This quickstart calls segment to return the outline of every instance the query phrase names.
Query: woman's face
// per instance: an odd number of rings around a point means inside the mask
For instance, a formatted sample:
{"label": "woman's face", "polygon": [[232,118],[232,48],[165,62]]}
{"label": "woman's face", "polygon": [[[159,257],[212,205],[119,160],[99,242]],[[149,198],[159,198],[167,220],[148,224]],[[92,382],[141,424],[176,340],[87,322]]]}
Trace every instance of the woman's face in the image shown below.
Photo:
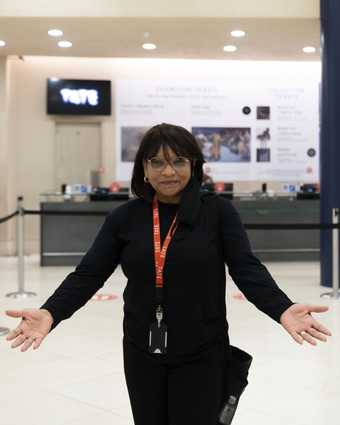
{"label": "woman's face", "polygon": [[166,148],[166,157],[162,146],[154,157],[144,162],[144,174],[149,180],[149,182],[156,192],[157,197],[161,202],[178,203],[180,200],[181,192],[187,184],[191,176],[191,163],[189,159],[175,154],[170,148]]}

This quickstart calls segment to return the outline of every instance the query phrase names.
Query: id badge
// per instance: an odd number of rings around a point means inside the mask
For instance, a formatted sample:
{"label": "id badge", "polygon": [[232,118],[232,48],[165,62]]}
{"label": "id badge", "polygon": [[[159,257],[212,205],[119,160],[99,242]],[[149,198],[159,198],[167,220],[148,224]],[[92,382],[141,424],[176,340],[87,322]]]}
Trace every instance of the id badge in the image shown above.
{"label": "id badge", "polygon": [[149,336],[149,352],[151,353],[166,354],[167,350],[167,324],[155,322],[150,325]]}

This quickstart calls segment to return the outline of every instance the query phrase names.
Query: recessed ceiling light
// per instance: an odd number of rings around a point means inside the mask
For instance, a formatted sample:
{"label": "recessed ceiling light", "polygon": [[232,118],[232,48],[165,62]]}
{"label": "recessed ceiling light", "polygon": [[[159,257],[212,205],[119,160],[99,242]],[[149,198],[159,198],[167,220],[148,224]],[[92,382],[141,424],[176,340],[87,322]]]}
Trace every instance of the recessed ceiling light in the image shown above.
{"label": "recessed ceiling light", "polygon": [[58,29],[51,29],[48,31],[48,35],[52,37],[59,37],[63,35],[63,31],[62,31]]}
{"label": "recessed ceiling light", "polygon": [[62,48],[68,48],[72,47],[72,42],[64,40],[65,41],[60,41],[58,42],[58,46]]}
{"label": "recessed ceiling light", "polygon": [[5,47],[6,46],[6,42],[4,40],[0,40],[0,47]]}
{"label": "recessed ceiling light", "polygon": [[155,44],[151,43],[145,43],[142,45],[143,49],[148,50],[153,50],[157,48],[157,46]]}
{"label": "recessed ceiling light", "polygon": [[237,47],[233,45],[225,45],[223,48],[224,51],[227,52],[235,52],[237,49]]}
{"label": "recessed ceiling light", "polygon": [[230,32],[231,36],[236,37],[244,37],[246,35],[245,31],[241,30],[234,30]]}
{"label": "recessed ceiling light", "polygon": [[304,53],[314,53],[316,52],[316,48],[312,46],[307,46],[302,49]]}

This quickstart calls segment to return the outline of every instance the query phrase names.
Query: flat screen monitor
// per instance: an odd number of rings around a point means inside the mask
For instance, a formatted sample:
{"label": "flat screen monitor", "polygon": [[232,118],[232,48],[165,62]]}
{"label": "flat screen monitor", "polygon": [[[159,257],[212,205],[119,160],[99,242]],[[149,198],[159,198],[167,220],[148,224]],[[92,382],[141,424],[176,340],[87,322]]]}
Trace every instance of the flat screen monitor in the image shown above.
{"label": "flat screen monitor", "polygon": [[111,81],[107,80],[83,80],[67,79],[49,78],[47,81],[47,113],[55,115],[111,115]]}

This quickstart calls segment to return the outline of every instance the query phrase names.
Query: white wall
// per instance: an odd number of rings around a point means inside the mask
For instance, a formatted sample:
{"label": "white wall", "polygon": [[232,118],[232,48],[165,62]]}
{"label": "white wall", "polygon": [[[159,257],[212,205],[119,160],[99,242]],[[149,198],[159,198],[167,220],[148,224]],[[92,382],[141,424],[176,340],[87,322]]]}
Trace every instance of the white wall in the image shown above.
{"label": "white wall", "polygon": [[[107,79],[111,80],[122,79],[195,79],[199,80],[210,79],[224,79],[233,62],[227,61],[210,61],[151,59],[101,59],[46,57],[25,57],[24,61],[12,58],[8,62],[8,111],[5,115],[7,131],[7,137],[0,132],[1,176],[7,172],[8,176],[0,179],[0,216],[15,210],[17,196],[23,194],[26,208],[39,208],[39,196],[42,192],[53,190],[54,141],[55,119],[46,114],[46,79],[53,76],[61,78]],[[104,166],[105,170],[102,183],[107,186],[115,177],[115,112],[113,103],[113,116],[101,118],[102,128]],[[35,216],[27,216],[25,233],[26,253],[39,252],[39,218]],[[14,222],[6,226],[7,230],[0,229],[0,237],[8,243],[0,245],[0,255],[14,254]],[[0,61],[0,97],[3,93],[5,66],[4,61]],[[249,183],[235,190],[260,190],[260,183]],[[243,72],[249,74],[249,63],[242,67]],[[319,66],[315,63],[305,63],[298,66]],[[89,118],[80,117],[77,122],[82,120],[89,121]],[[281,65],[287,68],[291,65],[286,62]],[[3,108],[0,101],[0,120]],[[274,190],[277,186],[271,185]]]}

